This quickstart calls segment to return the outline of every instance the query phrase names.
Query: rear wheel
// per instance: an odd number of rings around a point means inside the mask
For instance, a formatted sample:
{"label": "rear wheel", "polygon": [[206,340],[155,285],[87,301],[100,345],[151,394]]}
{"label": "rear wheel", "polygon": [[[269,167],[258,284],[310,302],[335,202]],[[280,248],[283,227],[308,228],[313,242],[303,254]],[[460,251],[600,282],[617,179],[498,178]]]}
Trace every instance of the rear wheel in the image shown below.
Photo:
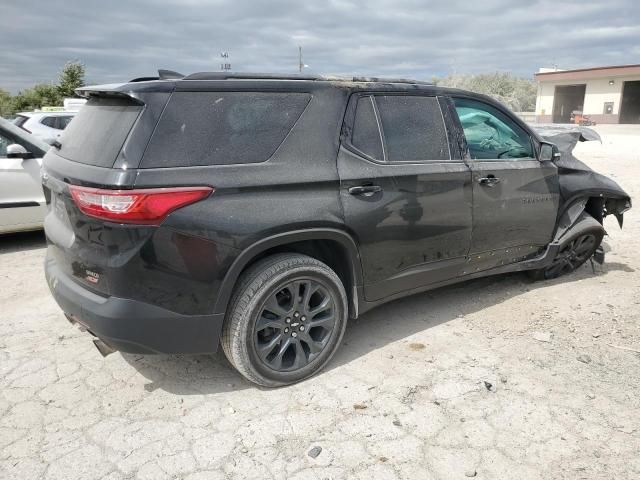
{"label": "rear wheel", "polygon": [[593,255],[600,244],[604,235],[604,231],[602,227],[593,227],[580,232],[564,241],[560,247],[556,256],[547,268],[532,271],[531,274],[535,279],[553,279],[565,274],[573,272],[588,260]]}
{"label": "rear wheel", "polygon": [[339,277],[325,264],[311,257],[298,254],[278,254],[265,259],[250,268],[241,278],[231,301],[223,329],[222,344],[226,356],[238,371],[249,380],[258,384],[271,387],[291,384],[313,375],[326,365],[339,346],[347,321],[347,296]]}

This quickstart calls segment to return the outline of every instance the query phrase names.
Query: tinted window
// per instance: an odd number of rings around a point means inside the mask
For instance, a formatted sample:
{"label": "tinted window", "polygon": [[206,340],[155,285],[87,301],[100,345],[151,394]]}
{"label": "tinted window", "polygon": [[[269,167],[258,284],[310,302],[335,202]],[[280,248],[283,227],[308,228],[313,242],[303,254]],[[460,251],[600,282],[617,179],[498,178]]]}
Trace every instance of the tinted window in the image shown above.
{"label": "tinted window", "polygon": [[396,96],[375,96],[379,113],[389,162],[436,160],[450,159],[447,137],[442,115],[437,98],[432,97],[394,95]]}
{"label": "tinted window", "polygon": [[21,127],[29,118],[30,117],[19,115],[13,120],[13,122],[16,126]]}
{"label": "tinted window", "polygon": [[310,94],[300,93],[229,92],[179,92],[173,94],[162,116],[141,163],[141,168],[233,164],[262,162],[270,158],[278,148],[302,113],[310,99]]}
{"label": "tinted window", "polygon": [[73,116],[59,116],[58,119],[58,124],[57,128],[64,130],[72,119],[73,119]]}
{"label": "tinted window", "polygon": [[471,159],[499,159],[534,158],[532,144],[529,136],[526,132],[504,113],[489,104],[473,100],[458,98],[453,98],[456,110],[464,131]]}
{"label": "tinted window", "polygon": [[381,135],[379,130],[371,97],[360,97],[357,104],[351,140],[351,144],[363,153],[374,159],[384,160]]}
{"label": "tinted window", "polygon": [[8,146],[9,145],[16,142],[12,142],[6,137],[4,137],[1,133],[0,136],[0,157],[6,157],[6,150]]}
{"label": "tinted window", "polygon": [[40,123],[48,127],[53,128],[58,128],[57,123],[57,118],[52,116],[53,117],[44,117],[42,118]]}
{"label": "tinted window", "polygon": [[103,167],[111,167],[123,145],[141,110],[142,106],[133,103],[128,99],[92,97],[78,113],[74,120],[64,132],[60,140],[61,147],[57,153],[63,157],[76,162]]}

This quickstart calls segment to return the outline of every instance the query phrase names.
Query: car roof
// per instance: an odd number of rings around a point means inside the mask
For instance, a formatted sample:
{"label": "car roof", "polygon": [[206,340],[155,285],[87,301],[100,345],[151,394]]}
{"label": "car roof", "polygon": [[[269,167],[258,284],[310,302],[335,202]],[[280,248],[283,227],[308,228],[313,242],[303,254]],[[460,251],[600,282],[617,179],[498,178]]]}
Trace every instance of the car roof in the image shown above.
{"label": "car roof", "polygon": [[439,94],[456,94],[487,98],[486,96],[452,88],[438,86],[432,83],[415,79],[375,77],[291,74],[257,73],[201,72],[185,75],[167,70],[159,70],[159,76],[139,77],[123,83],[87,86],[76,89],[78,95],[87,98],[94,94],[103,94],[135,96],[135,92],[156,91],[168,92],[193,89],[202,91],[219,89],[239,88],[243,90],[267,88],[275,90],[313,90],[327,88],[336,88],[354,91],[368,90],[409,92],[413,91],[428,92]]}

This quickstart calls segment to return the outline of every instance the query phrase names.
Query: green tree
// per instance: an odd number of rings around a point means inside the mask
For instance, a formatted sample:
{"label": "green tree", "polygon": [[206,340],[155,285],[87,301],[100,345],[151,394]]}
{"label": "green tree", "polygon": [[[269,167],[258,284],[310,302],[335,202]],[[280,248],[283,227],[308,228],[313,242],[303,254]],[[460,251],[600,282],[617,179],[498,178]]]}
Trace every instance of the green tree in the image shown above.
{"label": "green tree", "polygon": [[72,62],[67,62],[64,66],[60,73],[58,89],[61,97],[63,98],[76,96],[74,90],[77,88],[84,86],[85,66],[81,63],[77,61]]}
{"label": "green tree", "polygon": [[7,117],[11,116],[20,111],[29,111],[41,108],[44,106],[62,106],[64,98],[76,96],[74,90],[79,87],[84,86],[85,65],[78,61],[74,61],[65,63],[60,73],[58,84],[38,84],[30,88],[24,90],[13,96],[4,90],[0,89],[0,116]]}
{"label": "green tree", "polygon": [[44,106],[61,106],[63,102],[63,98],[60,94],[58,86],[53,84],[38,84],[31,88],[22,91],[14,97],[13,101],[15,112],[22,111],[27,111],[41,108]]}
{"label": "green tree", "polygon": [[13,99],[10,93],[0,88],[0,117],[6,117],[10,116],[14,114],[14,110]]}
{"label": "green tree", "polygon": [[500,101],[515,111],[532,111],[535,109],[536,93],[537,89],[534,81],[528,79],[517,77],[509,73],[497,72],[474,75],[450,75],[444,78],[436,79],[436,84],[443,86],[454,87],[488,95]]}

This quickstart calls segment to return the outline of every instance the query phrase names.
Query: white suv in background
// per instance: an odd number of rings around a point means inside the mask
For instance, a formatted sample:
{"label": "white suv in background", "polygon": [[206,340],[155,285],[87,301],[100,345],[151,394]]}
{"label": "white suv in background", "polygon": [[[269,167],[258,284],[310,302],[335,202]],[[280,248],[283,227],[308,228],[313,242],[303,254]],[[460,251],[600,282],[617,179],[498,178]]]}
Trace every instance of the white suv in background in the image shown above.
{"label": "white suv in background", "polygon": [[37,137],[49,143],[59,137],[68,124],[78,112],[72,111],[60,111],[58,112],[24,112],[17,114],[13,122],[17,126]]}

